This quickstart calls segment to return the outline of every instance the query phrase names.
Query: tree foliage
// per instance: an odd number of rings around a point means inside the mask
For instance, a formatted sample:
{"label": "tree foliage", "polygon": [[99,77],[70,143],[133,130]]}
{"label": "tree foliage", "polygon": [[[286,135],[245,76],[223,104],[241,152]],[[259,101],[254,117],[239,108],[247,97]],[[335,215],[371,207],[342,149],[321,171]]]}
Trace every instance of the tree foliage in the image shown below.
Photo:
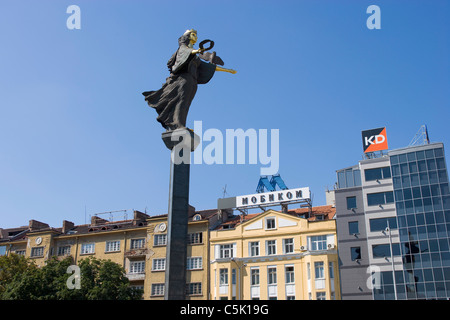
{"label": "tree foliage", "polygon": [[92,257],[83,259],[78,263],[81,279],[79,289],[69,288],[68,283],[74,278],[71,272],[67,272],[73,263],[72,257],[67,257],[61,261],[54,257],[48,260],[45,266],[38,268],[33,261],[22,256],[12,254],[0,257],[0,299],[27,300],[136,300],[142,298],[142,291],[131,288],[123,267],[109,260],[102,260]]}

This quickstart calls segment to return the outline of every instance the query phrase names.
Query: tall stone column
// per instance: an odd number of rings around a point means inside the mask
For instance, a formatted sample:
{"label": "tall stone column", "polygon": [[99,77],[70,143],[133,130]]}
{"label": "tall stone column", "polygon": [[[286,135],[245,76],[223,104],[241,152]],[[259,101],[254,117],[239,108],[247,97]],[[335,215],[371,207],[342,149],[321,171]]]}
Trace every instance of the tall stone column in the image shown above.
{"label": "tall stone column", "polygon": [[162,138],[167,148],[171,151],[169,196],[168,221],[166,256],[165,285],[165,300],[184,300],[186,291],[186,273],[187,251],[188,214],[189,210],[189,190],[190,168],[190,152],[194,151],[199,141],[199,137],[193,133],[191,129],[178,129],[161,134]]}

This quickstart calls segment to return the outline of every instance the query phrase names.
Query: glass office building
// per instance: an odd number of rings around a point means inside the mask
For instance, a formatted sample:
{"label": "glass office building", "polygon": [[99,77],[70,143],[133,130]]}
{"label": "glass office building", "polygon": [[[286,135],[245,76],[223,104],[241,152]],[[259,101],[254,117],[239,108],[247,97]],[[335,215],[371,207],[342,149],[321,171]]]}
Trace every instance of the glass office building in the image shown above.
{"label": "glass office building", "polygon": [[[390,152],[390,160],[399,237],[403,266],[403,273],[398,275],[397,292],[402,298],[421,299],[450,298],[450,252],[449,248],[450,220],[450,200],[449,183],[443,146],[441,143],[412,149],[408,148]],[[376,298],[383,298],[383,293],[381,289],[377,294]]]}
{"label": "glass office building", "polygon": [[402,299],[450,299],[450,194],[447,168],[443,143],[433,143],[389,151],[387,155],[383,155],[377,158],[363,160],[356,166],[337,171],[336,213],[339,253],[342,264],[341,279],[342,289],[342,298],[383,300]]}

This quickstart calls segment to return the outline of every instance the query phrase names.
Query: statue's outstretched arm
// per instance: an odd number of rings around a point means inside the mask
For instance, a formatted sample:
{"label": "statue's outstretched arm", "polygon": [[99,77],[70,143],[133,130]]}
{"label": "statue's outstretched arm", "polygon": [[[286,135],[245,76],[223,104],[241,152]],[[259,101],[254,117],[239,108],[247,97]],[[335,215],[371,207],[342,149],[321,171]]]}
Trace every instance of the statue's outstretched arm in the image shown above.
{"label": "statue's outstretched arm", "polygon": [[236,70],[224,68],[219,66],[216,66],[216,71],[220,71],[227,72],[234,74],[238,73],[237,72]]}

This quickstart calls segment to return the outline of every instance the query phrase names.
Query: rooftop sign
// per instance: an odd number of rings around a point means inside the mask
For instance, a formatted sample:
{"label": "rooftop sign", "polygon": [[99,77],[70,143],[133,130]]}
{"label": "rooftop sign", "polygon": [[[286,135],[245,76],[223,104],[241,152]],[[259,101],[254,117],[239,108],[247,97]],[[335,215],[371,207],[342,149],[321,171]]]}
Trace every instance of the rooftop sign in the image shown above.
{"label": "rooftop sign", "polygon": [[268,206],[277,205],[285,203],[305,201],[310,199],[310,190],[308,186],[303,188],[289,189],[269,192],[263,193],[259,193],[234,197],[218,199],[218,209],[223,209],[238,208],[242,209],[261,206],[261,207]]}
{"label": "rooftop sign", "polygon": [[382,128],[372,129],[370,130],[362,131],[362,135],[363,147],[364,153],[368,153],[377,151],[386,150],[388,149],[387,137],[386,132],[386,128],[384,127]]}

